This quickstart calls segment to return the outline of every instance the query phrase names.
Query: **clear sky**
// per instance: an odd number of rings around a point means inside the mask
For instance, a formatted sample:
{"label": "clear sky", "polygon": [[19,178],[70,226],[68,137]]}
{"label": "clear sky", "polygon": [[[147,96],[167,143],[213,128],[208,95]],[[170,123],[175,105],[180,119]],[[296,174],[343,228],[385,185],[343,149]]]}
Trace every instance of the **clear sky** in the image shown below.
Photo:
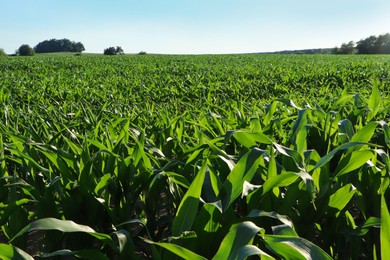
{"label": "clear sky", "polygon": [[239,53],[334,47],[351,40],[358,41],[371,35],[379,35],[390,31],[390,0],[273,0],[121,0],[0,0],[0,47],[8,53],[13,53],[21,44],[28,44],[32,47],[44,40],[55,38],[60,39],[64,38],[83,43],[87,52],[102,53],[105,48],[112,46],[121,46],[127,54],[142,51],[153,53],[190,54],[217,53]]}

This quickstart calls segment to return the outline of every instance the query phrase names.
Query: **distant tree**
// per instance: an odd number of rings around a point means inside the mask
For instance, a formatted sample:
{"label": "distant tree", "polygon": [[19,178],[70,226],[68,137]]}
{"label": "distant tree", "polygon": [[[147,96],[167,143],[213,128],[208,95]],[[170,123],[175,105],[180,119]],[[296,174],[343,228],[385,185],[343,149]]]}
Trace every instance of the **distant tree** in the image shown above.
{"label": "distant tree", "polygon": [[34,51],[28,44],[24,44],[20,46],[18,50],[18,54],[21,56],[32,56],[34,55]]}
{"label": "distant tree", "polygon": [[356,53],[355,43],[352,41],[348,42],[350,43],[343,43],[340,48],[336,47],[333,49],[332,50],[332,54],[352,54]]}
{"label": "distant tree", "polygon": [[124,53],[123,49],[119,46],[115,47],[110,47],[106,49],[104,49],[104,55],[113,55],[122,54]]}
{"label": "distant tree", "polygon": [[61,52],[81,52],[85,50],[84,46],[81,42],[77,42],[71,41],[69,39],[63,38],[65,39],[56,39],[46,40],[37,44],[34,48],[35,52],[38,53],[42,53]]}
{"label": "distant tree", "polygon": [[390,35],[388,32],[387,34],[381,35],[378,36],[375,44],[375,48],[377,52],[377,53],[382,54],[390,54]]}
{"label": "distant tree", "polygon": [[116,48],[114,47],[111,47],[104,49],[104,55],[116,55]]}
{"label": "distant tree", "polygon": [[358,41],[357,44],[356,48],[357,48],[359,54],[375,54],[376,52],[376,47],[377,37],[375,36],[371,36],[363,40]]}
{"label": "distant tree", "polygon": [[0,56],[6,56],[6,53],[5,53],[4,49],[0,48]]}
{"label": "distant tree", "polygon": [[78,42],[74,44],[74,48],[73,46],[75,52],[77,52],[82,53],[80,52],[85,51],[85,47],[84,46],[81,42]]}
{"label": "distant tree", "polygon": [[146,51],[141,51],[137,54],[140,55],[146,55],[147,54]]}
{"label": "distant tree", "polygon": [[118,54],[124,54],[124,53],[123,49],[119,46],[117,46],[115,51],[117,55]]}

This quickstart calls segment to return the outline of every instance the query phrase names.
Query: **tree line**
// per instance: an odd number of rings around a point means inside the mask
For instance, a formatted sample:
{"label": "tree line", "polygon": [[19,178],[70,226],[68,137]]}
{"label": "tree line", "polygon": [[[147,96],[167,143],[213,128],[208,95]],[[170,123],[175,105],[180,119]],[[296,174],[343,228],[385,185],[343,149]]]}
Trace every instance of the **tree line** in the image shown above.
{"label": "tree line", "polygon": [[75,42],[65,38],[63,39],[56,39],[46,40],[37,44],[34,48],[35,53],[42,53],[61,52],[79,52],[79,53],[85,50],[84,45],[80,42]]}
{"label": "tree line", "polygon": [[[15,51],[15,55],[26,56],[31,56],[37,53],[43,53],[66,52],[71,52],[80,53],[85,50],[84,45],[80,42],[76,42],[65,38],[63,39],[55,39],[47,40],[40,42],[32,49],[27,43],[22,45]],[[104,50],[103,54],[107,55],[111,55],[124,54],[123,49],[119,46],[115,47],[110,47]],[[5,52],[1,48],[0,50],[0,55]]]}
{"label": "tree line", "polygon": [[15,55],[26,56],[31,56],[35,54],[36,53],[42,53],[65,52],[71,52],[80,53],[85,50],[85,49],[84,45],[80,42],[71,41],[71,40],[65,38],[63,39],[52,39],[43,41],[38,43],[34,48],[30,47],[30,45],[26,44],[21,45],[15,52]]}
{"label": "tree line", "polygon": [[390,32],[382,35],[376,36],[371,36],[366,38],[359,41],[355,44],[355,42],[351,41],[347,43],[343,43],[340,47],[336,47],[332,49],[332,54],[390,54]]}

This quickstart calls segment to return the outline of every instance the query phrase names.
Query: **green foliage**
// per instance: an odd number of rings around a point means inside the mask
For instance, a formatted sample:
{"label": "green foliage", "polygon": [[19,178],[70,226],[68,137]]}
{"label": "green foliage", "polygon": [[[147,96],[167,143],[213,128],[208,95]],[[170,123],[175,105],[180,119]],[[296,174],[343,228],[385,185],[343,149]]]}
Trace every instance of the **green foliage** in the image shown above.
{"label": "green foliage", "polygon": [[80,53],[85,50],[84,45],[80,42],[75,42],[65,38],[63,39],[56,39],[46,40],[39,43],[34,47],[34,51],[37,53],[43,53],[62,52],[76,52]]}
{"label": "green foliage", "polygon": [[30,258],[137,259],[244,259],[255,256],[267,259],[350,259],[383,257],[388,254],[389,185],[390,181],[389,74],[388,57],[263,55],[189,56],[137,55],[112,58],[84,55],[79,57],[69,56],[37,56],[31,59],[17,58],[0,61],[0,111],[0,257],[7,259],[19,257]]}
{"label": "green foliage", "polygon": [[6,56],[7,55],[4,50],[5,49],[0,48],[0,56]]}
{"label": "green foliage", "polygon": [[32,56],[34,55],[34,51],[28,44],[24,44],[20,46],[18,50],[18,55],[23,56]]}
{"label": "green foliage", "polygon": [[333,49],[332,50],[332,54],[352,54],[356,53],[355,44],[353,41],[348,42],[350,43],[343,43],[340,48],[336,47]]}
{"label": "green foliage", "polygon": [[358,42],[356,47],[358,51],[358,53],[363,54],[390,54],[390,33],[385,33],[387,34],[379,35],[378,37],[374,36],[371,36],[361,40]]}
{"label": "green foliage", "polygon": [[106,49],[104,49],[104,55],[111,55],[124,54],[124,53],[123,49],[119,46],[115,47],[110,47]]}

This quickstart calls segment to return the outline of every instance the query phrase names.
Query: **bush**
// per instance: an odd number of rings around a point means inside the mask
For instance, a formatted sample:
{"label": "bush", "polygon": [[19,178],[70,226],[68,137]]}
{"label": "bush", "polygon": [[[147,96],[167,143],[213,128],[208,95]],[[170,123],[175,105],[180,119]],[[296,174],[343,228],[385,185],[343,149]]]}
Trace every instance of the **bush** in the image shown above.
{"label": "bush", "polygon": [[117,48],[113,47],[110,47],[106,49],[104,49],[104,55],[111,55],[124,54],[124,53],[123,49],[119,46],[115,47]]}
{"label": "bush", "polygon": [[141,51],[137,54],[140,55],[145,55],[148,54],[144,51]]}
{"label": "bush", "polygon": [[18,54],[21,56],[32,56],[34,55],[34,51],[28,44],[24,44],[20,46],[18,50]]}

